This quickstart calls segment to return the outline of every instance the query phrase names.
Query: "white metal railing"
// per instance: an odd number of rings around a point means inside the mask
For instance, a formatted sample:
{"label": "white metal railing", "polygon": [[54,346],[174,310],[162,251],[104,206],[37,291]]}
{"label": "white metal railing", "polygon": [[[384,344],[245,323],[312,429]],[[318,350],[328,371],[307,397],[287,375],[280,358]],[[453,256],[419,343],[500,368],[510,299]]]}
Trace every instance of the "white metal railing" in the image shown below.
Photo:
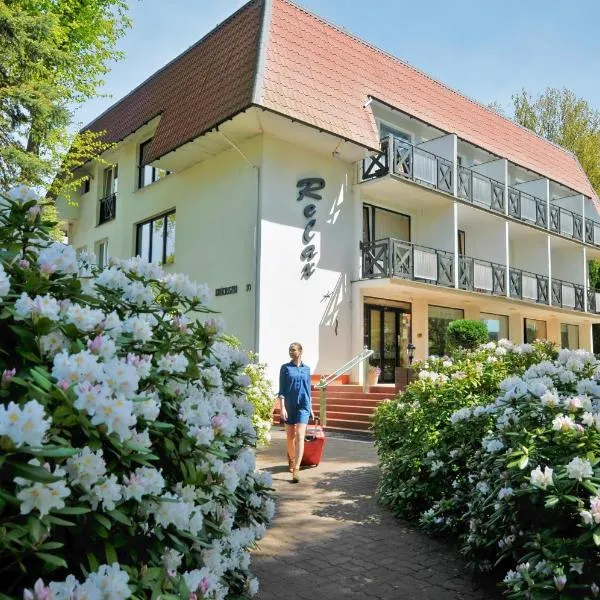
{"label": "white metal railing", "polygon": [[599,244],[600,246],[600,225],[594,224],[593,229],[593,238],[594,244]]}
{"label": "white metal railing", "polygon": [[522,193],[521,198],[521,216],[522,218],[535,223],[537,220],[537,216],[536,203],[535,199]]}
{"label": "white metal railing", "polygon": [[474,262],[473,275],[473,283],[475,288],[489,291],[493,291],[493,270],[491,265]]}
{"label": "white metal railing", "polygon": [[[322,377],[319,382],[315,387],[320,390],[320,399],[319,414],[322,426],[326,426],[327,417],[326,416],[326,394],[327,386],[340,376],[361,363],[366,367],[368,363],[364,362],[375,352],[365,346],[361,352],[356,356],[343,365],[334,372],[326,377]],[[365,367],[363,391],[368,392],[368,383],[366,369]]]}
{"label": "white metal railing", "polygon": [[523,272],[522,279],[522,296],[529,299],[537,301],[537,278],[533,276],[527,275]]}
{"label": "white metal railing", "polygon": [[473,200],[479,203],[491,206],[492,185],[490,180],[484,177],[479,177],[477,173],[473,172]]}
{"label": "white metal railing", "polygon": [[560,213],[560,231],[563,235],[567,235],[572,237],[573,233],[573,215],[569,212],[565,212],[561,210]]}
{"label": "white metal railing", "polygon": [[415,279],[416,278],[437,281],[438,275],[438,264],[437,253],[434,251],[423,250],[415,248],[413,256],[414,264],[413,270]]}
{"label": "white metal railing", "polygon": [[435,186],[437,182],[437,164],[435,156],[434,156],[427,152],[420,151],[419,148],[415,147],[413,156],[414,156],[413,174],[415,178],[428,183]]}
{"label": "white metal railing", "polygon": [[562,305],[567,307],[574,308],[575,306],[575,290],[574,286],[562,283],[562,287],[561,291],[562,295]]}

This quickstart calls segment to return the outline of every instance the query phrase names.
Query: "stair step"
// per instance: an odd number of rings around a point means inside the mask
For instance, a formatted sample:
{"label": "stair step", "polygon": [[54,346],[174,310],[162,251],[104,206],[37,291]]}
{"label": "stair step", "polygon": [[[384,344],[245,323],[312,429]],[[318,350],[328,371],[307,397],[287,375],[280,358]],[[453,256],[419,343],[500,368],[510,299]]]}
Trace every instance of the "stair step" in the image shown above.
{"label": "stair step", "polygon": [[[331,385],[327,387],[327,391],[345,391],[358,392],[363,393],[363,386],[355,384],[347,384],[345,385]],[[396,395],[395,389],[395,385],[375,385],[368,388],[369,392],[381,393],[390,394],[394,396]],[[316,388],[312,390],[316,392],[320,391]]]}
{"label": "stair step", "polygon": [[[329,400],[329,398],[360,398],[376,400],[392,399],[395,397],[393,394],[377,393],[368,393],[348,391],[332,391],[328,390],[326,396]],[[312,392],[311,396],[314,401],[320,398],[320,394]]]}
{"label": "stair step", "polygon": [[328,417],[327,422],[327,426],[324,430],[333,429],[356,430],[365,431],[369,430],[370,426],[370,422],[366,421],[356,421],[345,419],[334,419]]}

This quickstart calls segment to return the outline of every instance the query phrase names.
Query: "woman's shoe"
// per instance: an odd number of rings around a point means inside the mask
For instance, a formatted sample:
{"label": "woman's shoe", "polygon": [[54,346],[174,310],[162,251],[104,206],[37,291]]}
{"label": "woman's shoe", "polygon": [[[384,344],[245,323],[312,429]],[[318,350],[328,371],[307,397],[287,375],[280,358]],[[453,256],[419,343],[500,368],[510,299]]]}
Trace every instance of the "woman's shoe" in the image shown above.
{"label": "woman's shoe", "polygon": [[299,473],[299,469],[294,467],[292,477],[292,482],[297,483],[300,481]]}
{"label": "woman's shoe", "polygon": [[293,473],[294,469],[294,460],[288,456],[288,469],[290,473]]}

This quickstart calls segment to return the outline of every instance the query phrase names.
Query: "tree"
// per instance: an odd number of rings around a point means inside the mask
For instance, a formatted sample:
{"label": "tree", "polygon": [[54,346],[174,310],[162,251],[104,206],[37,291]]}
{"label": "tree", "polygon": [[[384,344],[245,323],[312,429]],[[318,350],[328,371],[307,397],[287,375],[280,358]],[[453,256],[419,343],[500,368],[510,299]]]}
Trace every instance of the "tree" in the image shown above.
{"label": "tree", "polygon": [[592,107],[586,100],[579,98],[571,91],[567,89],[548,88],[534,100],[525,90],[513,96],[514,112],[514,120],[521,125],[535,132],[545,138],[573,152],[577,157],[596,192],[600,196],[600,111]]}
{"label": "tree", "polygon": [[68,132],[74,107],[95,95],[108,70],[107,61],[121,58],[121,53],[116,50],[116,43],[130,25],[125,0],[0,0],[0,188],[8,189],[18,183],[46,187],[52,195],[73,189],[80,183],[74,175],[76,168],[106,149],[100,134],[90,132],[73,137]]}

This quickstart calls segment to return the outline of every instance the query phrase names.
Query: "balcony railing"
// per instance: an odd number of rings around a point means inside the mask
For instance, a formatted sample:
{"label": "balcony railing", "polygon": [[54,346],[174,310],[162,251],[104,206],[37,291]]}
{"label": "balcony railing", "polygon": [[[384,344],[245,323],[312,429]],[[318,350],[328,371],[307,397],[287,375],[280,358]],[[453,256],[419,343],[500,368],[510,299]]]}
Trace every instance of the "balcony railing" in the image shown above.
{"label": "balcony railing", "polygon": [[596,313],[600,313],[600,290],[588,289],[588,303],[587,308],[588,312]]}
{"label": "balcony railing", "polygon": [[508,187],[508,214],[518,219],[546,229],[547,227],[547,209],[546,202],[534,196],[512,187]]}
{"label": "balcony railing", "polygon": [[585,239],[586,243],[598,246],[600,246],[600,223],[586,218],[585,223]]}
{"label": "balcony railing", "polygon": [[116,215],[116,193],[113,193],[99,200],[99,225],[103,224],[114,219]]}
{"label": "balcony railing", "polygon": [[548,304],[549,298],[549,277],[533,273],[515,268],[510,268],[509,279],[509,297],[532,301],[537,303]]}
{"label": "balcony railing", "polygon": [[457,194],[459,198],[477,204],[482,205],[489,209],[503,214],[505,210],[504,184],[494,180],[484,175],[466,167],[458,166]]}
{"label": "balcony railing", "polygon": [[506,296],[506,266],[483,260],[471,257],[459,256],[459,288],[466,290],[502,296]]}
{"label": "balcony railing", "polygon": [[552,297],[552,305],[573,310],[581,311],[585,311],[584,300],[584,286],[563,281],[553,278],[551,287]]}
{"label": "balcony railing", "polygon": [[550,220],[549,227],[550,231],[581,241],[583,240],[583,220],[582,216],[562,207],[554,206],[550,206]]}
{"label": "balcony railing", "polygon": [[396,277],[443,286],[454,287],[454,253],[416,245],[405,241],[392,238],[388,238],[368,243],[361,244],[362,254],[362,270],[363,278],[367,279]]}
{"label": "balcony railing", "polygon": [[382,141],[382,150],[374,153],[362,160],[360,178],[362,182],[392,173],[420,184],[446,193],[453,194],[453,163],[450,161],[411,144],[397,137],[390,136]]}

